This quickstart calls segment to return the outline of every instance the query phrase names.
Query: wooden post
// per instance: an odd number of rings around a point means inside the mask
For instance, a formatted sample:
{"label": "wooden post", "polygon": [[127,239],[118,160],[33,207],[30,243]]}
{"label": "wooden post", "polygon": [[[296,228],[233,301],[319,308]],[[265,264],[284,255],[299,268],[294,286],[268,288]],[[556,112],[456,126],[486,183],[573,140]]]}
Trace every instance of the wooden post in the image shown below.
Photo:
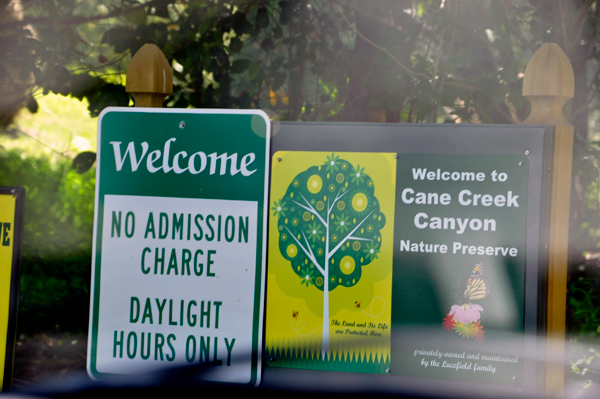
{"label": "wooden post", "polygon": [[155,44],[144,44],[135,54],[131,60],[127,70],[126,90],[134,99],[135,107],[161,107],[165,98],[173,92],[173,79],[170,65],[162,51]]}
{"label": "wooden post", "polygon": [[558,44],[546,43],[533,55],[526,68],[523,83],[523,94],[531,103],[531,114],[522,124],[542,124],[555,126],[549,233],[549,250],[547,280],[546,368],[545,387],[547,396],[563,396],[565,361],[565,333],[567,278],[567,265],[572,159],[574,128],[563,115],[563,107],[567,100],[574,96],[574,74],[569,60]]}
{"label": "wooden post", "polygon": [[388,120],[386,120],[386,115],[385,110],[381,109],[369,108],[368,111],[369,115],[368,122],[375,122],[384,123]]}

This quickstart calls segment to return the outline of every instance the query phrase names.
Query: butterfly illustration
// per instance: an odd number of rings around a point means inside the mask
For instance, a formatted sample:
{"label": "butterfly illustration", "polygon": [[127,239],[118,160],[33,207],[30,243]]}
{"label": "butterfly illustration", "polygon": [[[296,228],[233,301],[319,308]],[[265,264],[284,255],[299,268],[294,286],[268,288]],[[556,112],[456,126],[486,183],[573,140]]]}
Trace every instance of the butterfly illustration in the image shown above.
{"label": "butterfly illustration", "polygon": [[468,281],[467,281],[464,293],[461,298],[465,303],[469,303],[472,300],[482,299],[487,297],[489,294],[489,290],[490,290],[488,281],[484,277],[482,265],[481,263],[477,263],[469,275]]}

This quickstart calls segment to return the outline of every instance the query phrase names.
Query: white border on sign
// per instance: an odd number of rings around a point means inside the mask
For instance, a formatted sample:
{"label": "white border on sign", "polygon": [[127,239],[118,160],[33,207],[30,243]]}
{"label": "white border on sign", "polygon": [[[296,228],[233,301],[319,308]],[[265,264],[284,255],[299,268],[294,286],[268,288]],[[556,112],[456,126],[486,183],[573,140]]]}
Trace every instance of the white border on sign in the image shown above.
{"label": "white border on sign", "polygon": [[88,333],[88,346],[86,364],[88,375],[95,380],[99,379],[92,374],[90,361],[92,350],[92,336],[91,332],[93,328],[95,282],[97,230],[98,226],[98,214],[100,171],[101,132],[102,120],[107,113],[112,112],[155,113],[205,114],[257,115],[263,118],[266,124],[265,173],[264,188],[262,254],[259,316],[257,343],[257,365],[255,386],[259,386],[261,378],[262,343],[265,295],[267,234],[269,205],[269,187],[271,131],[271,123],[267,114],[261,110],[208,109],[193,109],[134,107],[107,107],[98,116],[97,138],[96,171],[95,196],[95,202],[93,231],[90,306],[90,315]]}

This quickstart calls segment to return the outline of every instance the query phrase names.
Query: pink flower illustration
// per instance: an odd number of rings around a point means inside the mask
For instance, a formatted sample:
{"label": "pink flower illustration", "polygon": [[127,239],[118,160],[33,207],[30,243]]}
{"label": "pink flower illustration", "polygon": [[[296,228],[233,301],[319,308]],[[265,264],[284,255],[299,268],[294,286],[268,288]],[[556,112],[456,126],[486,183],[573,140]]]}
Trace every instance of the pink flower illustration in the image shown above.
{"label": "pink flower illustration", "polygon": [[468,303],[470,304],[458,305],[453,305],[450,310],[449,315],[454,315],[454,320],[466,324],[478,321],[481,316],[480,312],[484,310],[480,305]]}

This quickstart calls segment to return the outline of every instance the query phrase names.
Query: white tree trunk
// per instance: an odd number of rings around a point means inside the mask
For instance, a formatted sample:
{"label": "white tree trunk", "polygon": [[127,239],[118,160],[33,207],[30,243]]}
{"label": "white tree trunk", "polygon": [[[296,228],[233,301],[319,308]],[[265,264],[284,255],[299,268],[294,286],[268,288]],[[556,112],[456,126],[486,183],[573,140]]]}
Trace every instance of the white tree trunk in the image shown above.
{"label": "white tree trunk", "polygon": [[323,298],[323,331],[321,353],[323,362],[328,359],[329,353],[329,328],[330,324],[329,319],[329,287],[328,275],[326,281],[325,279]]}

